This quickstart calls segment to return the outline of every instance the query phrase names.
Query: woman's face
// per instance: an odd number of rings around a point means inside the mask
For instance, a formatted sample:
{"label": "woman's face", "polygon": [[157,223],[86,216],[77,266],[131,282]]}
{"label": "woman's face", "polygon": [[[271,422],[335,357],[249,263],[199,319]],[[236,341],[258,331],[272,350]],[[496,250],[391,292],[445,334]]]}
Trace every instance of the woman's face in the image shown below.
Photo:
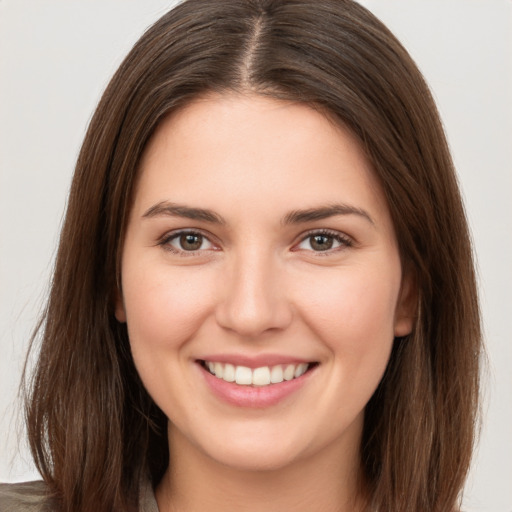
{"label": "woman's face", "polygon": [[194,102],[161,124],[143,156],[122,257],[122,290],[116,308],[116,319],[127,324],[135,365],[148,392],[170,420],[170,440],[228,466],[250,469],[277,468],[324,453],[337,457],[358,452],[365,406],[383,375],[395,337],[411,332],[410,285],[403,279],[395,235],[387,206],[368,162],[354,137],[308,106],[255,96],[211,96]]}

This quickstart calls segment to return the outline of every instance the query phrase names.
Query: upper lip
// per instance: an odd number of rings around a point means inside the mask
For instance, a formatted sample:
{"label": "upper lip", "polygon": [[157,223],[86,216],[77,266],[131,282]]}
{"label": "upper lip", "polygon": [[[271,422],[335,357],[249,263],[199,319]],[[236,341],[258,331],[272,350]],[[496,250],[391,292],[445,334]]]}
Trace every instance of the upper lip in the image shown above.
{"label": "upper lip", "polygon": [[279,354],[260,354],[251,356],[240,354],[212,354],[200,357],[198,360],[203,361],[224,363],[225,364],[231,364],[235,366],[244,366],[252,369],[267,366],[272,366],[290,364],[311,363],[314,361],[298,357]]}

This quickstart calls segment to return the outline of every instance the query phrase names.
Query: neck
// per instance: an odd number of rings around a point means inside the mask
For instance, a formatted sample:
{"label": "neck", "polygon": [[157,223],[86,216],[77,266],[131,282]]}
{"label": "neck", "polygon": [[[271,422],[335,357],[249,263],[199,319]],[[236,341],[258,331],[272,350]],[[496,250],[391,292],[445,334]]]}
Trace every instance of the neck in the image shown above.
{"label": "neck", "polygon": [[358,446],[351,447],[350,453],[338,446],[328,446],[320,453],[288,464],[283,468],[267,470],[252,470],[230,467],[216,461],[185,439],[177,429],[169,428],[169,437],[171,457],[169,467],[155,492],[160,512],[188,512],[202,510],[213,512],[239,511],[250,512],[281,512],[288,509],[297,512],[355,512],[364,510],[360,481],[360,463]]}

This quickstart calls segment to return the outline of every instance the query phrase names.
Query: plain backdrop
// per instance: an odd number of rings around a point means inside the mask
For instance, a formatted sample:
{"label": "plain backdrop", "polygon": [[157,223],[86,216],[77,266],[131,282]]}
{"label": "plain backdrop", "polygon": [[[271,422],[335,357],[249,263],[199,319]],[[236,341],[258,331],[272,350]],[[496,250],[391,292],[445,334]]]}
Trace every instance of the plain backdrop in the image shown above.
{"label": "plain backdrop", "polygon": [[[174,2],[159,0],[0,0],[0,439],[0,482],[37,478],[23,440],[17,390],[28,341],[44,300],[74,163],[90,117],[104,87],[126,53],[147,26],[168,10]],[[478,258],[482,308],[489,359],[483,431],[464,498],[465,511],[512,512],[512,100],[512,2],[508,0],[367,0],[362,1],[395,32],[422,69],[438,103],[460,178]]]}

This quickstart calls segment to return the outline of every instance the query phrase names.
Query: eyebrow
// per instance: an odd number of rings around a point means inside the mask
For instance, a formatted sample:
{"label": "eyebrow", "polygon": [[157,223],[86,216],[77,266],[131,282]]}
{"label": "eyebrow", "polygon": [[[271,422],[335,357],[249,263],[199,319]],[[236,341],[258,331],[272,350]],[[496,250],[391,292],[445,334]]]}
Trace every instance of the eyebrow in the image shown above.
{"label": "eyebrow", "polygon": [[182,217],[194,220],[198,220],[216,224],[225,225],[226,223],[224,219],[219,215],[211,210],[200,208],[188,207],[184,205],[162,201],[149,208],[142,216],[144,218],[152,218],[160,216]]}
{"label": "eyebrow", "polygon": [[[282,224],[286,225],[303,223],[315,221],[341,215],[356,215],[363,218],[373,225],[376,225],[370,215],[363,209],[349,205],[339,203],[320,207],[298,210],[294,210],[285,215],[282,220]],[[227,223],[223,217],[211,210],[207,209],[186,206],[166,201],[162,201],[149,208],[142,216],[144,218],[152,218],[160,216],[180,217],[207,222],[220,225],[226,225]]]}
{"label": "eyebrow", "polygon": [[349,205],[340,203],[337,203],[317,208],[313,208],[301,210],[295,210],[288,213],[283,220],[283,225],[296,224],[314,221],[321,220],[335,216],[344,215],[356,215],[363,218],[373,225],[376,225],[368,212],[363,209]]}

